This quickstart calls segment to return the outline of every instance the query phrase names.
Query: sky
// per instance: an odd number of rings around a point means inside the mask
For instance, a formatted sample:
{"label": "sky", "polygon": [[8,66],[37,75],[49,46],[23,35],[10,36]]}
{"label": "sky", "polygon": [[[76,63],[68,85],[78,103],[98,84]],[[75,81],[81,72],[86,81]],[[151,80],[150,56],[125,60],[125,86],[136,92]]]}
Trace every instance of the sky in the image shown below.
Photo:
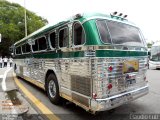
{"label": "sky", "polygon": [[128,15],[127,20],[131,21],[137,25],[142,31],[144,35],[147,42],[156,41],[160,40],[160,29],[159,31],[160,23],[160,17],[159,10],[160,12],[159,0],[12,0],[8,0],[8,1],[20,4],[20,5],[24,6],[24,1],[25,1],[25,7],[29,10],[44,18],[46,18],[49,22],[50,23],[56,23],[64,20],[78,13],[88,13],[95,12],[109,14],[115,11],[119,12],[120,13],[121,12]]}

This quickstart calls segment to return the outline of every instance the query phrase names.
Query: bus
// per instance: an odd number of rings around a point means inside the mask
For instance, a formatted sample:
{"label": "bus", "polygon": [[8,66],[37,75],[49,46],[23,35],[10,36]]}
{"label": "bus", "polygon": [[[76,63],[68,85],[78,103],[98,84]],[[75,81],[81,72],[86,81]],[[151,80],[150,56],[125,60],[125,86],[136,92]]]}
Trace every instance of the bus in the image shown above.
{"label": "bus", "polygon": [[50,25],[39,30],[29,35],[16,43],[12,46],[14,55],[14,70],[17,76],[22,78],[45,90],[50,100],[53,104],[59,104],[62,98],[72,102],[90,112],[93,113],[112,109],[136,99],[147,94],[149,90],[146,78],[147,64],[147,46],[141,31],[134,23],[130,22],[126,19],[126,15],[119,14],[115,12],[111,14],[89,13],[77,14],[66,20],[53,25]]}
{"label": "bus", "polygon": [[155,42],[152,46],[150,52],[150,56],[149,65],[149,69],[159,69],[160,67],[160,42]]}

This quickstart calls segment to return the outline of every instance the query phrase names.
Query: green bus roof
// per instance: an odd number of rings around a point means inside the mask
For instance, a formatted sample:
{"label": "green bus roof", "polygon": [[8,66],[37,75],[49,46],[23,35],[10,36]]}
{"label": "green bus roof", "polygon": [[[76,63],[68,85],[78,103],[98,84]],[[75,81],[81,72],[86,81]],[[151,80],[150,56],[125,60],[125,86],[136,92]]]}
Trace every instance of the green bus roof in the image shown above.
{"label": "green bus roof", "polygon": [[95,13],[87,14],[83,13],[85,14],[77,14],[74,16],[70,18],[65,21],[63,21],[53,25],[54,24],[49,24],[32,33],[26,37],[15,43],[14,46],[17,46],[24,43],[28,40],[33,39],[40,35],[42,35],[49,31],[51,31],[51,30],[56,28],[57,27],[61,26],[67,23],[77,20],[81,22],[82,23],[86,22],[88,20],[92,19],[96,19],[101,18],[114,20],[125,23],[129,24],[134,25],[134,24],[125,19],[122,18],[117,16],[108,15],[99,13]]}

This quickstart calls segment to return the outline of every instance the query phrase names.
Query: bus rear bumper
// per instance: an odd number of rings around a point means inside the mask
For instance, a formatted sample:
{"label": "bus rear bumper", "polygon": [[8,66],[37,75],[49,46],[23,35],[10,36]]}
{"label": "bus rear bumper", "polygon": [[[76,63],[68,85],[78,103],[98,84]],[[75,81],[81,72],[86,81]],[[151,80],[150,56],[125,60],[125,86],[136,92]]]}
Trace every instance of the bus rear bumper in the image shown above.
{"label": "bus rear bumper", "polygon": [[113,96],[108,98],[100,99],[91,100],[91,107],[93,111],[103,111],[112,109],[117,107],[123,104],[127,103],[136,99],[147,94],[148,94],[149,90],[148,84],[147,86],[142,87],[135,90],[134,90],[120,94]]}

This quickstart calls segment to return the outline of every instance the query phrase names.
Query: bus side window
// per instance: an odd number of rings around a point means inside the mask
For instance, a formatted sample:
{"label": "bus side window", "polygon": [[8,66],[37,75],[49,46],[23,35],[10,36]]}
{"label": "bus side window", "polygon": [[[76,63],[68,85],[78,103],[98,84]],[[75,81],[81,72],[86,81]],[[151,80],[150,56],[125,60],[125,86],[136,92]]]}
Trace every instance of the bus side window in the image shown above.
{"label": "bus side window", "polygon": [[76,22],[73,27],[73,37],[74,45],[80,45],[84,44],[85,40],[85,37],[84,30],[81,24],[77,22]]}
{"label": "bus side window", "polygon": [[59,47],[67,47],[68,46],[69,38],[69,32],[67,27],[62,29],[59,31]]}
{"label": "bus side window", "polygon": [[56,46],[56,33],[54,32],[50,34],[50,41],[52,48],[55,48]]}
{"label": "bus side window", "polygon": [[26,44],[26,53],[29,53],[30,51],[30,46],[27,42]]}
{"label": "bus side window", "polygon": [[23,44],[22,47],[22,52],[25,53],[29,53],[30,51],[30,46],[27,42],[26,44]]}
{"label": "bus side window", "polygon": [[42,37],[38,39],[39,49],[39,50],[43,50],[47,49],[46,38],[44,37]]}
{"label": "bus side window", "polygon": [[26,44],[23,44],[22,47],[22,52],[25,53],[26,53]]}
{"label": "bus side window", "polygon": [[37,38],[34,42],[34,44],[32,44],[32,47],[33,51],[38,51],[38,40]]}
{"label": "bus side window", "polygon": [[21,47],[20,46],[16,48],[16,54],[21,54]]}

